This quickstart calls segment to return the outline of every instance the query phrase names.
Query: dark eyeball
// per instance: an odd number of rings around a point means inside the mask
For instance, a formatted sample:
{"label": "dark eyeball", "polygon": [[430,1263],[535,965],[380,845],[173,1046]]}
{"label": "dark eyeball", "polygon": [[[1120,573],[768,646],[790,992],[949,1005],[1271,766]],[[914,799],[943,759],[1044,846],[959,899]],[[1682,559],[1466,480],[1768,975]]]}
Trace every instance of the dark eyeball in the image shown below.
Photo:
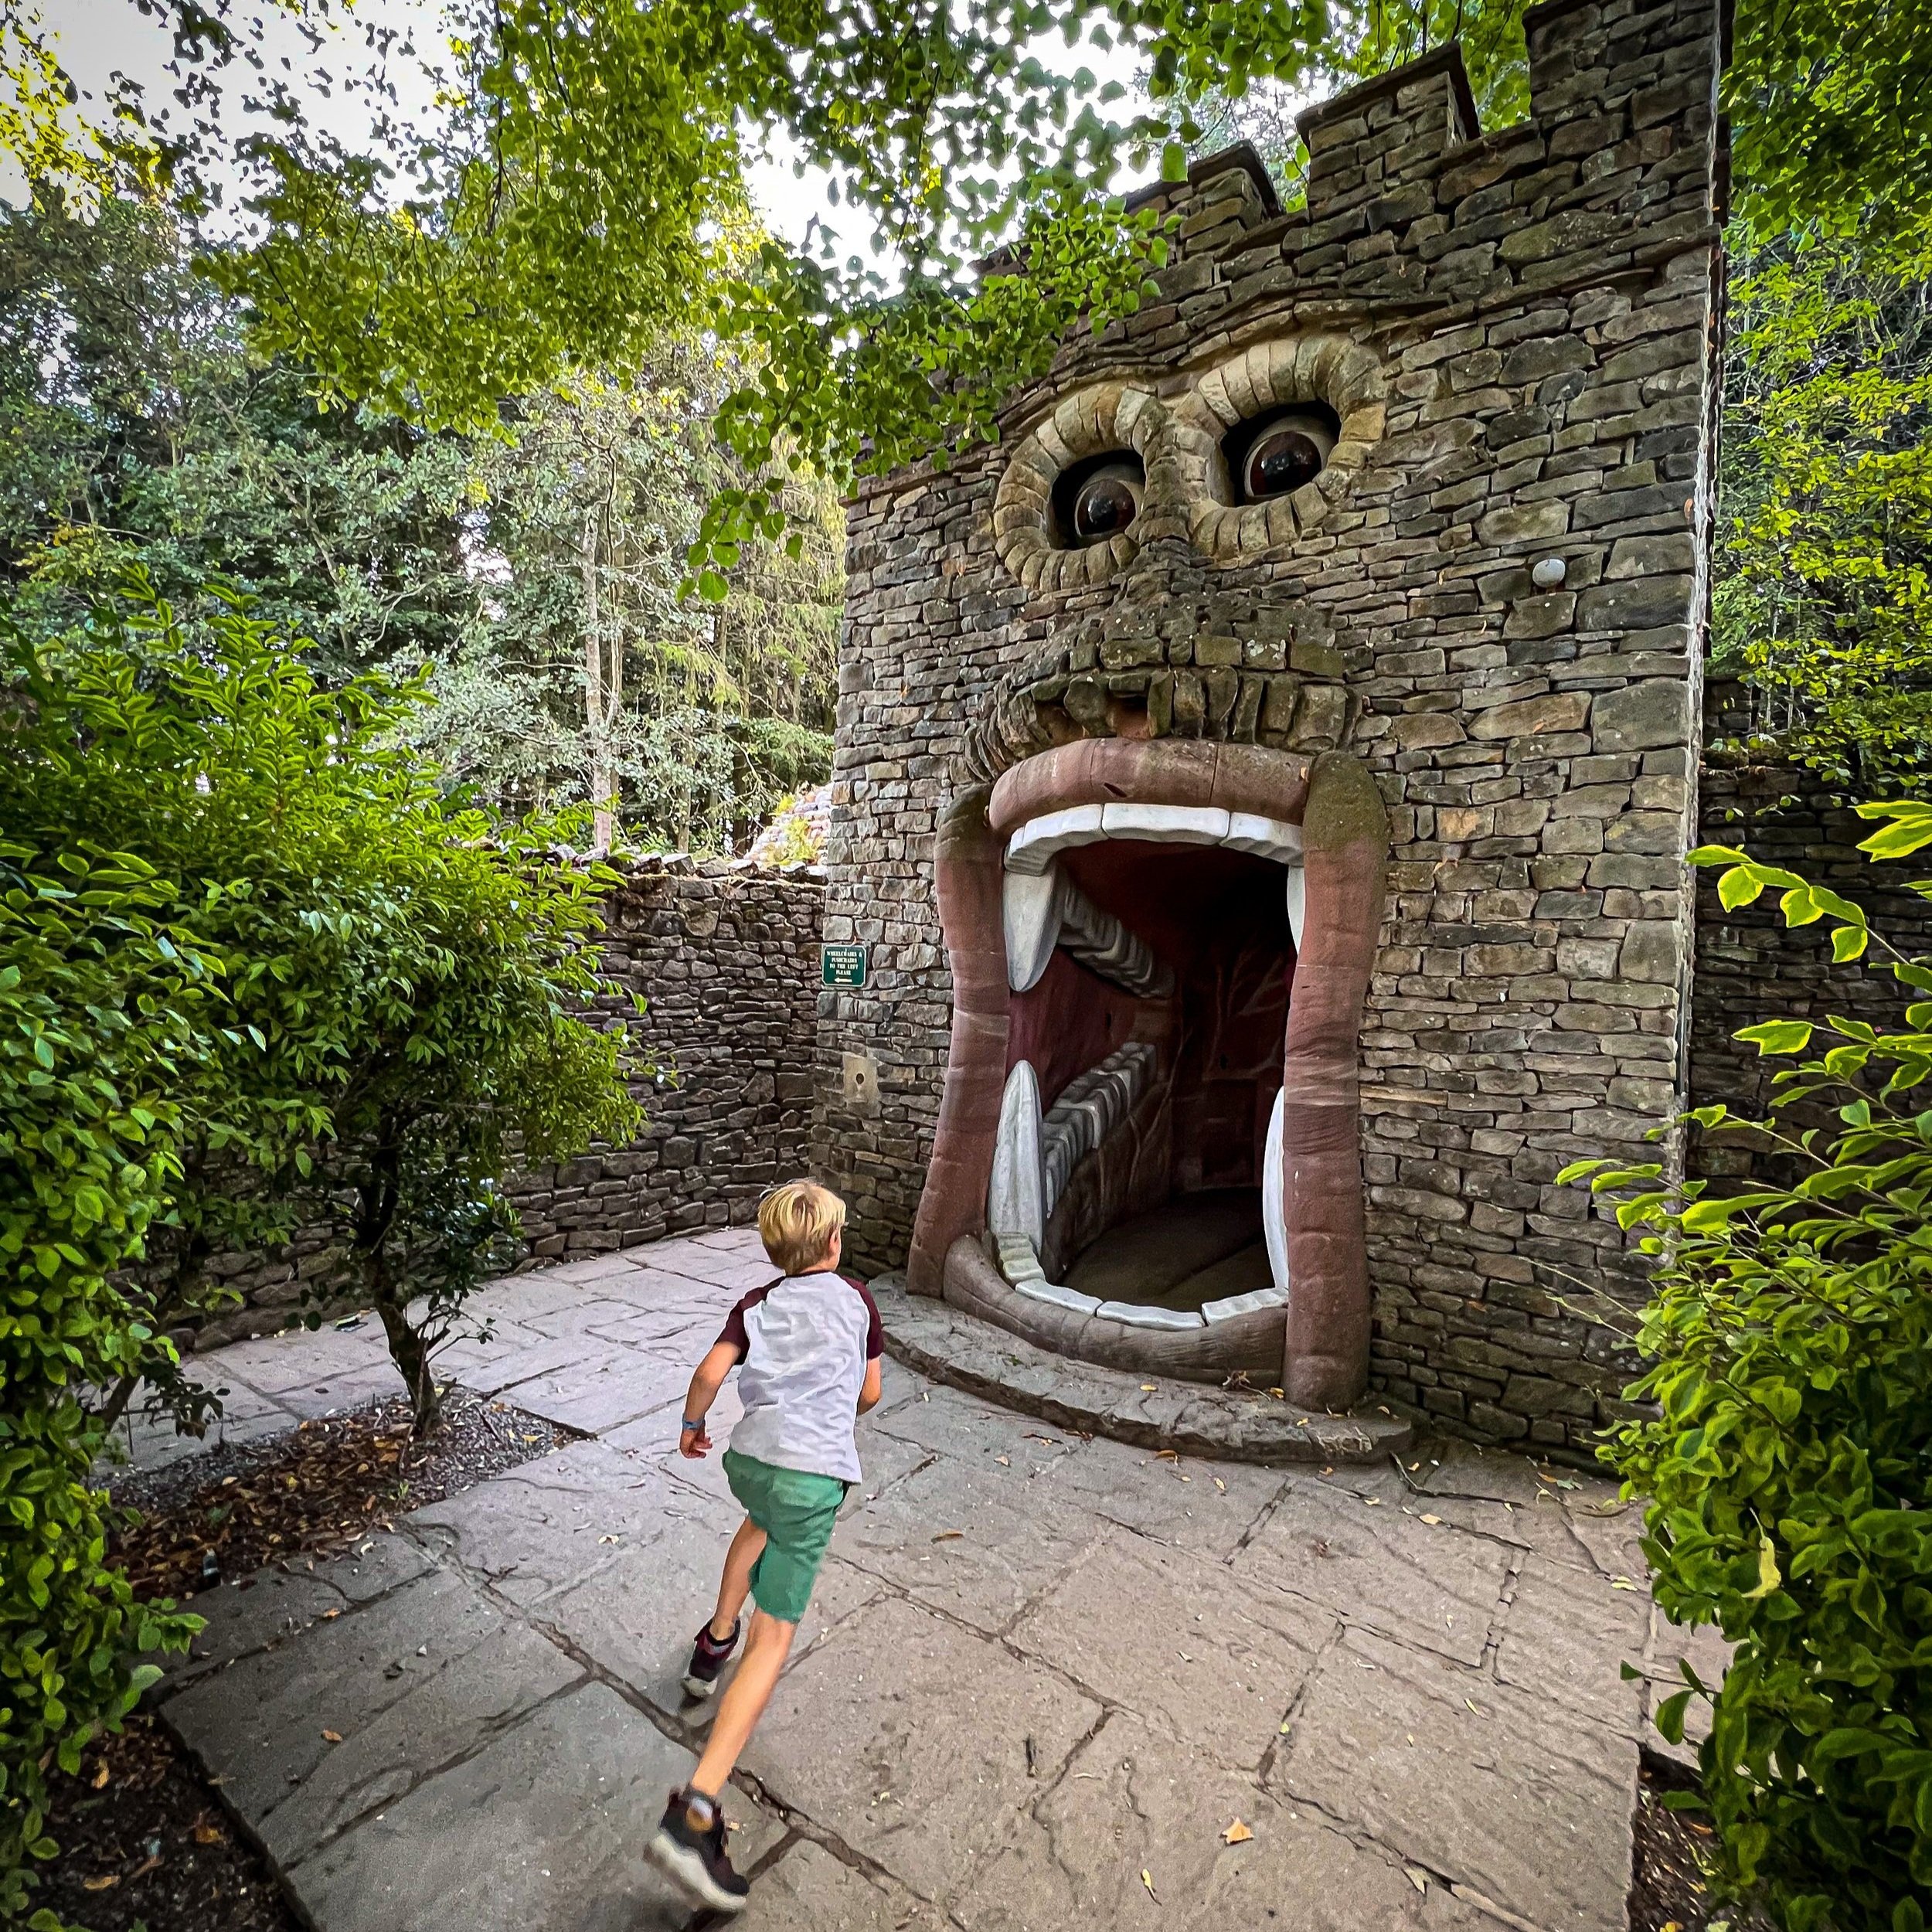
{"label": "dark eyeball", "polygon": [[1143,480],[1125,462],[1104,466],[1081,482],[1074,496],[1070,531],[1075,544],[1083,547],[1104,542],[1127,529],[1138,513]]}
{"label": "dark eyeball", "polygon": [[1256,438],[1243,464],[1242,488],[1244,498],[1253,502],[1287,494],[1313,480],[1323,468],[1335,439],[1330,430],[1315,417],[1288,417],[1264,428]]}

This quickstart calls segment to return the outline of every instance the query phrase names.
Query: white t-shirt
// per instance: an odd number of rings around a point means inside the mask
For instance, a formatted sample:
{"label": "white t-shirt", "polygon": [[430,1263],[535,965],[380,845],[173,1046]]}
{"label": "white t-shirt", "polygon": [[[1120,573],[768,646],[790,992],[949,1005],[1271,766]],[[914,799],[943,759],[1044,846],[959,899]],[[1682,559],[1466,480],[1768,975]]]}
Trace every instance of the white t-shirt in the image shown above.
{"label": "white t-shirt", "polygon": [[771,1465],[856,1482],[862,1474],[854,1439],[857,1404],[869,1364],[883,1353],[883,1333],[876,1304],[865,1287],[835,1272],[818,1272],[781,1279],[747,1294],[732,1310],[719,1339],[736,1349],[740,1366],[738,1390],[744,1412],[730,1437],[730,1449]]}

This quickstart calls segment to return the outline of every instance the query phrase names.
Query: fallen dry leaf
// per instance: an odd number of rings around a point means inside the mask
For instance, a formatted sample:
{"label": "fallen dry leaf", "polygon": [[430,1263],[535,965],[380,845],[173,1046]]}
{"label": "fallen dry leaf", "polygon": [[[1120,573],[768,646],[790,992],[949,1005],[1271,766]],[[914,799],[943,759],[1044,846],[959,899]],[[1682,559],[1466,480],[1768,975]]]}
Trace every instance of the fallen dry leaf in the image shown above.
{"label": "fallen dry leaf", "polygon": [[1254,1835],[1251,1829],[1237,1817],[1220,1835],[1223,1842],[1230,1845],[1251,1841]]}
{"label": "fallen dry leaf", "polygon": [[341,1734],[332,1730],[324,1728],[320,1733],[325,1741],[332,1743],[340,1743],[342,1740]]}
{"label": "fallen dry leaf", "polygon": [[110,1782],[111,1772],[107,1762],[104,1759],[99,1764],[95,1774],[91,1781],[92,1788],[97,1791],[104,1787]]}
{"label": "fallen dry leaf", "polygon": [[121,1882],[117,1874],[104,1874],[83,1880],[83,1889],[90,1893],[100,1893],[112,1888]]}
{"label": "fallen dry leaf", "polygon": [[1432,1526],[1438,1526],[1443,1520],[1438,1515],[1427,1513],[1420,1515],[1419,1519],[1426,1525]]}
{"label": "fallen dry leaf", "polygon": [[1428,1879],[1426,1873],[1416,1866],[1404,1866],[1405,1873],[1418,1891],[1425,1893],[1428,1887]]}
{"label": "fallen dry leaf", "polygon": [[1150,1869],[1143,1867],[1141,1872],[1141,1879],[1149,1896],[1158,1902],[1158,1896]]}
{"label": "fallen dry leaf", "polygon": [[956,1529],[949,1529],[935,1534],[931,1539],[936,1543],[951,1540],[962,1539],[964,1532]]}
{"label": "fallen dry leaf", "polygon": [[1145,1383],[1140,1385],[1141,1391],[1148,1393],[1157,1392],[1158,1385],[1152,1383]]}
{"label": "fallen dry leaf", "polygon": [[193,1828],[192,1835],[196,1844],[206,1845],[220,1842],[223,1835],[219,1828],[205,1820],[198,1821]]}

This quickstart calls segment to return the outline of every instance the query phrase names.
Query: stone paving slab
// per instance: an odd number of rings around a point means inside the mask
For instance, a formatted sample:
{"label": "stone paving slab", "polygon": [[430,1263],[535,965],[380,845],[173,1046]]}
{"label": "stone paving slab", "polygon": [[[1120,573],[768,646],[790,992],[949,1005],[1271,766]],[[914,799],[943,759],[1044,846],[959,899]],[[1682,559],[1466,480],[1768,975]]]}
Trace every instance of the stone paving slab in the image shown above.
{"label": "stone paving slab", "polygon": [[1388,1407],[1369,1406],[1344,1417],[1301,1413],[1284,1401],[1207,1385],[1123,1372],[1063,1358],[930,1298],[908,1296],[898,1275],[887,1274],[871,1283],[890,1353],[925,1375],[976,1396],[1064,1427],[1138,1445],[1245,1462],[1329,1464],[1378,1460],[1410,1444],[1413,1426]]}
{"label": "stone paving slab", "polygon": [[[859,1425],[865,1479],[848,1498],[811,1612],[730,1806],[738,1862],[759,1872],[747,1926],[806,1932],[1062,1932],[1067,1925],[1257,1927],[1257,1932],[1607,1932],[1622,1923],[1638,1740],[1682,1653],[1714,1669],[1713,1645],[1659,1623],[1643,1585],[1636,1516],[1601,1479],[1444,1443],[1296,1468],[1162,1451],[1015,1410],[889,1360],[881,1406]],[[737,1515],[718,1461],[677,1456],[675,1405],[759,1253],[740,1230],[718,1230],[515,1277],[478,1298],[497,1335],[444,1356],[445,1367],[593,1431],[584,1439],[408,1515],[333,1562],[294,1562],[196,1600],[210,1625],[155,1695],[270,1854],[316,1932],[556,1927],[694,1932],[703,1923],[644,1864],[641,1845],[716,1706],[686,1701],[677,1679]],[[381,1370],[381,1336],[368,1328],[243,1343],[206,1362],[271,1425]],[[727,1386],[713,1430],[721,1448],[738,1408]],[[1254,1837],[1230,1847],[1220,1834],[1239,1815]]]}
{"label": "stone paving slab", "polygon": [[359,1611],[312,1626],[297,1641],[258,1651],[186,1687],[165,1706],[170,1723],[205,1762],[226,1766],[225,1796],[247,1815],[273,1859],[291,1865],[383,1797],[400,1794],[417,1775],[454,1756],[510,1713],[539,1702],[582,1673],[455,1576],[439,1571],[417,1578]]}
{"label": "stone paving slab", "polygon": [[1515,1578],[1510,1600],[1500,1621],[1493,1668],[1498,1680],[1582,1712],[1629,1736],[1641,1738],[1646,1727],[1642,1682],[1601,1670],[1602,1661],[1611,1657],[1641,1668],[1648,1646],[1651,1607],[1648,1594],[1626,1581],[1621,1585],[1593,1571],[1556,1564],[1532,1553],[1525,1559]]}
{"label": "stone paving slab", "polygon": [[[665,1932],[690,1924],[692,1906],[640,1857],[641,1844],[671,1791],[686,1778],[695,1760],[605,1685],[591,1682],[552,1700],[291,1870],[289,1882],[317,1925],[332,1932],[423,1932],[428,1928],[555,1928],[562,1932]],[[782,1838],[781,1824],[740,1801],[732,1808],[748,1828],[733,1835],[733,1857],[749,1866]]]}
{"label": "stone paving slab", "polygon": [[[981,1869],[954,1910],[967,1932],[1040,1932],[1071,1927],[1122,1928],[1122,1932],[1219,1932],[1266,1927],[1269,1932],[1392,1932],[1423,1923],[1424,1897],[1393,1854],[1357,1843],[1317,1815],[1274,1801],[1242,1775],[1200,1760],[1130,1713],[1115,1712],[1075,1757],[1067,1774],[1022,1812],[1009,1840]],[[1253,1835],[1232,1845],[1222,1835],[1238,1819]]]}
{"label": "stone paving slab", "polygon": [[1283,1472],[1259,1465],[1214,1462],[1140,1449],[1097,1437],[1050,1465],[1049,1485],[1039,1502],[1087,1512],[1134,1532],[1219,1561],[1227,1560],[1258,1524],[1284,1488]]}
{"label": "stone paving slab", "polygon": [[1136,1711],[1185,1744],[1223,1764],[1256,1772],[1275,1744],[1282,1721],[1335,1628],[1334,1620],[1307,1604],[1250,1592],[1230,1580],[1224,1566],[1134,1536],[1097,1541],[1011,1634],[1015,1648],[1053,1666],[1107,1704]]}
{"label": "stone paving slab", "polygon": [[205,1623],[185,1655],[162,1660],[171,1685],[183,1684],[216,1667],[301,1634],[318,1623],[332,1619],[430,1571],[434,1566],[417,1541],[406,1534],[376,1532],[349,1555],[318,1563],[312,1559],[270,1566],[244,1578],[196,1597],[189,1607]]}
{"label": "stone paving slab", "polygon": [[1060,1769],[1102,1718],[1101,1706],[1043,1668],[916,1604],[887,1597],[844,1621],[834,1638],[783,1679],[747,1757],[747,1767],[770,1789],[922,1897],[940,1900],[960,1888],[982,1857],[1005,1838],[1016,1809]]}
{"label": "stone paving slab", "polygon": [[1350,1631],[1323,1658],[1291,1719],[1287,1749],[1277,1757],[1269,1784],[1287,1801],[1314,1806],[1349,1830],[1373,1838],[1403,1858],[1547,1932],[1622,1932],[1631,1865],[1631,1807],[1638,1764],[1636,1742],[1458,1665],[1362,1631]]}
{"label": "stone paving slab", "polygon": [[1291,1486],[1230,1563],[1232,1574],[1250,1584],[1307,1598],[1342,1616],[1473,1665],[1481,1662],[1518,1552],[1483,1536],[1460,1532],[1447,1521],[1432,1524],[1394,1507],[1317,1483]]}
{"label": "stone paving slab", "polygon": [[1102,1529],[1095,1519],[1042,1504],[1043,1486],[1023,1470],[936,1460],[891,1485],[860,1514],[840,1522],[831,1546],[852,1563],[889,1583],[910,1597],[992,1635],[1004,1633],[1032,1600],[1056,1585]]}
{"label": "stone paving slab", "polygon": [[599,1441],[577,1444],[514,1468],[500,1478],[414,1512],[405,1519],[420,1542],[440,1562],[461,1569],[508,1601],[529,1605],[666,1533],[682,1518],[709,1507],[689,1492],[667,1495],[637,1462]]}
{"label": "stone paving slab", "polygon": [[955,1922],[940,1910],[918,1900],[887,1879],[855,1869],[811,1840],[800,1839],[758,1879],[747,1907],[730,1922],[737,1932],[951,1932]]}

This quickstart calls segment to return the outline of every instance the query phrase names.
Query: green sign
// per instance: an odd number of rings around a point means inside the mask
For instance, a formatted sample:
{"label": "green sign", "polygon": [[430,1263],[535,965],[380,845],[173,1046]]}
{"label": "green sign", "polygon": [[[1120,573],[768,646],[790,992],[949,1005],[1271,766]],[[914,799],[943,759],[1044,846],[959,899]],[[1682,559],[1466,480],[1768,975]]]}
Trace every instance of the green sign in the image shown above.
{"label": "green sign", "polygon": [[822,944],[821,949],[821,985],[828,988],[859,988],[866,985],[868,962],[866,946],[860,944]]}

